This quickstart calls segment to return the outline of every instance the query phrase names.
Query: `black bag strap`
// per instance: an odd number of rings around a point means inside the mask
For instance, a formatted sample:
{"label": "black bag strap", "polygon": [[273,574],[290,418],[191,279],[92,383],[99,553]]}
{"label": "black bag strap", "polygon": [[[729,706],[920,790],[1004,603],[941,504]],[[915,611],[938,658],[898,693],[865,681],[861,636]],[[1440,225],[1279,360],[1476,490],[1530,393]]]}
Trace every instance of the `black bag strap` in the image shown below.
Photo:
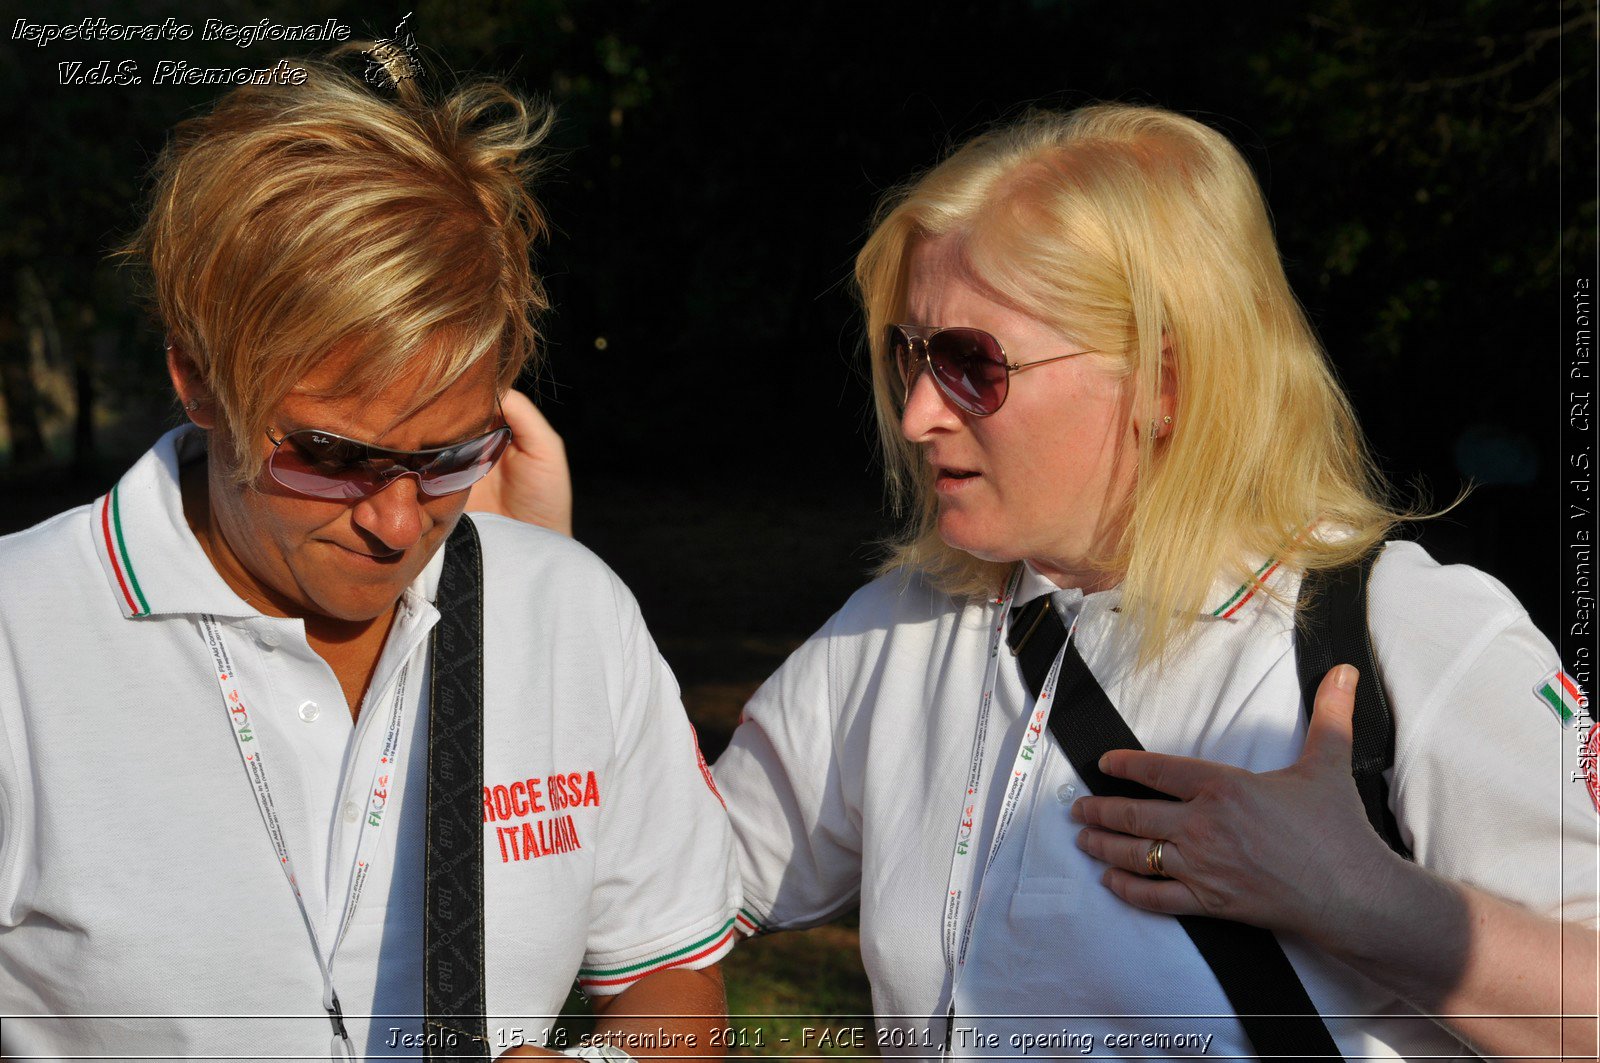
{"label": "black bag strap", "polygon": [[1317,688],[1328,671],[1338,664],[1350,663],[1360,670],[1353,717],[1352,774],[1371,826],[1394,852],[1410,860],[1413,854],[1403,840],[1388,801],[1388,787],[1384,774],[1394,765],[1395,737],[1394,723],[1370,640],[1367,588],[1373,566],[1382,549],[1382,543],[1353,564],[1309,572],[1302,581],[1297,607],[1295,650],[1304,711],[1309,724]]}
{"label": "black bag strap", "polygon": [[[1178,916],[1178,920],[1217,979],[1260,1060],[1279,1061],[1310,1056],[1342,1061],[1342,1056],[1279,943],[1270,931],[1236,922],[1202,916]],[[1130,781],[1106,776],[1098,767],[1100,756],[1113,749],[1144,749],[1090,671],[1046,595],[1024,605],[1013,618],[1008,637],[1029,691],[1036,699],[1056,654],[1066,645],[1049,729],[1081,778],[1096,795],[1173,800],[1171,796]]]}
{"label": "black bag strap", "polygon": [[441,615],[430,637],[431,682],[429,697],[424,922],[424,1058],[489,1060],[484,981],[484,943],[482,809],[483,748],[483,582],[480,541],[471,520],[463,515],[446,543],[443,570],[435,603]]}

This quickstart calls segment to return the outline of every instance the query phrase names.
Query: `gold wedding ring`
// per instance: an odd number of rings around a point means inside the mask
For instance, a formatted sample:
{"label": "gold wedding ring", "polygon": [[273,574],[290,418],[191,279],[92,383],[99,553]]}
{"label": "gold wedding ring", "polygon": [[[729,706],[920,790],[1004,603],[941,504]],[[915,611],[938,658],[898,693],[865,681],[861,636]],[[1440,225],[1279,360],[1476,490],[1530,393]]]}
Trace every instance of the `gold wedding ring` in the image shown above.
{"label": "gold wedding ring", "polygon": [[1156,840],[1151,843],[1147,851],[1145,860],[1147,869],[1150,875],[1157,877],[1166,877],[1163,865],[1163,851],[1164,841]]}

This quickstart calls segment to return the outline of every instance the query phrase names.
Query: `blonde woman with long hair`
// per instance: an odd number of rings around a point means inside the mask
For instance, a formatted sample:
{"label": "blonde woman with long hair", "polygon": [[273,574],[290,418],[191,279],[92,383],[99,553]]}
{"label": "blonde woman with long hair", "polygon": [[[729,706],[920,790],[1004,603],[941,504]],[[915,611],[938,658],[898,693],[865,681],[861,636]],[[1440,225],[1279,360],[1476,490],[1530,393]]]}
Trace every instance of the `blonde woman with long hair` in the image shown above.
{"label": "blonde woman with long hair", "polygon": [[[910,518],[879,578],[860,591],[756,693],[715,772],[738,836],[749,933],[815,925],[860,904],[861,942],[885,1054],[1297,1056],[1594,1055],[1594,1021],[1558,1017],[1594,1010],[1597,822],[1569,729],[1583,702],[1552,648],[1501,584],[1469,567],[1442,567],[1414,544],[1386,541],[1403,518],[1368,459],[1354,416],[1285,279],[1262,194],[1238,150],[1206,125],[1160,108],[1104,105],[1028,118],[978,137],[887,198],[856,265],[888,484]],[[1308,682],[1300,673],[1307,578],[1330,589],[1374,554],[1357,636],[1369,639],[1377,675],[1331,659]],[[1351,765],[1354,703],[1382,687],[1393,715],[1375,739],[1393,753],[1358,784]]]}

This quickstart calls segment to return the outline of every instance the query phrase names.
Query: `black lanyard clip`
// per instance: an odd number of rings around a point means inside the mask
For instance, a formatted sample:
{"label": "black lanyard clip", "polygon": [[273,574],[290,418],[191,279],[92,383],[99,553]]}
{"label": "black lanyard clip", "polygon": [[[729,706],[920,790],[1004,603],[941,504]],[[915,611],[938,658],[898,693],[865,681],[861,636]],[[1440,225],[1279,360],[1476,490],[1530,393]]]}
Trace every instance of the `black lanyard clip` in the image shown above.
{"label": "black lanyard clip", "polygon": [[335,1035],[348,1044],[349,1036],[345,1026],[341,1007],[336,993],[333,993],[331,1005],[326,1009],[330,1019]]}

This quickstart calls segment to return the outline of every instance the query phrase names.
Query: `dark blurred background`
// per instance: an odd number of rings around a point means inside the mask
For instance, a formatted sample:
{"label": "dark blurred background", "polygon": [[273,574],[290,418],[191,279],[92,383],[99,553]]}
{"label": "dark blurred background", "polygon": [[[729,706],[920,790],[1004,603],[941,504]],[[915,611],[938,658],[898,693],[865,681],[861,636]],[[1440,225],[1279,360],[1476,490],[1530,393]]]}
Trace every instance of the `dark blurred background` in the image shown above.
{"label": "dark blurred background", "polygon": [[[1422,533],[1437,556],[1480,565],[1505,581],[1552,636],[1557,622],[1561,263],[1594,261],[1593,101],[1563,118],[1563,89],[1592,94],[1597,19],[1593,2],[1337,0],[1319,4],[1134,4],[1104,0],[891,3],[520,2],[418,0],[409,24],[435,70],[499,74],[556,103],[555,165],[539,189],[557,229],[539,258],[555,307],[543,324],[547,359],[534,388],[569,446],[577,484],[577,532],[633,585],[713,749],[720,745],[745,694],[863,580],[890,520],[883,511],[848,270],[878,196],[974,132],[1030,106],[1067,107],[1097,99],[1161,103],[1217,125],[1241,147],[1263,181],[1290,277],[1347,385],[1385,470],[1409,494],[1445,504],[1469,481],[1478,486],[1466,503]],[[8,142],[0,182],[0,533],[94,497],[174,418],[158,341],[108,250],[136,224],[146,168],[171,125],[218,91],[149,84],[157,60],[256,68],[319,48],[260,41],[247,49],[198,39],[203,20],[308,24],[335,17],[361,36],[385,36],[411,7],[368,3],[32,4],[0,2],[0,100]],[[197,27],[187,42],[34,45],[13,38],[16,19],[62,23],[101,13],[118,22],[177,20]],[[136,59],[142,86],[58,85],[58,62]]]}

